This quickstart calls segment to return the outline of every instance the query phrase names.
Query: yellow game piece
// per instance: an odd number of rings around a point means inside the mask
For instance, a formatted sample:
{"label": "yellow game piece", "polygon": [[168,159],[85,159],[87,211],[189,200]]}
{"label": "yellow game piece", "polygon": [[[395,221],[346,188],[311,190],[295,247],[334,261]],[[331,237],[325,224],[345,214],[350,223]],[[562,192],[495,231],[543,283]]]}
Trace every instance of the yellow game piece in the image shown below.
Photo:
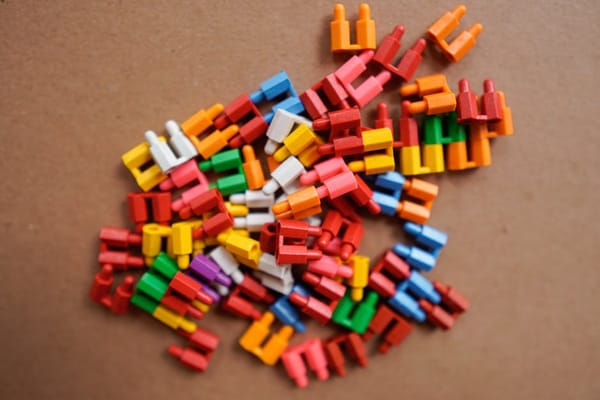
{"label": "yellow game piece", "polygon": [[[143,142],[123,154],[121,158],[126,168],[128,169],[135,179],[139,187],[145,192],[150,190],[164,180],[167,179],[167,176],[154,161],[150,152],[150,147],[147,142]],[[143,170],[141,168],[148,165],[152,161],[152,165]],[[163,136],[158,139],[164,142],[167,141]]]}
{"label": "yellow game piece", "polygon": [[155,310],[152,314],[156,319],[175,330],[180,329],[184,330],[185,332],[192,333],[198,328],[195,323],[172,311],[168,309],[161,305],[158,305]]}
{"label": "yellow game piece", "polygon": [[361,255],[354,255],[350,257],[348,264],[353,269],[353,275],[347,281],[351,289],[350,295],[353,301],[357,302],[362,300],[364,292],[364,288],[368,285],[369,277],[369,257]]}

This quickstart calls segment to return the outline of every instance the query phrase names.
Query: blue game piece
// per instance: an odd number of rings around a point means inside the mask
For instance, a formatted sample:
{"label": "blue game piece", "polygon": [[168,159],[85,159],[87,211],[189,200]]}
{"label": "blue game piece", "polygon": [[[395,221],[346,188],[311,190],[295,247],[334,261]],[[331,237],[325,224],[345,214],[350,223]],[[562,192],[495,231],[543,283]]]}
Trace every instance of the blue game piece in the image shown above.
{"label": "blue game piece", "polygon": [[449,236],[445,233],[427,225],[422,225],[416,224],[412,222],[406,222],[404,226],[404,230],[415,237],[416,242],[420,244],[433,250],[438,250],[445,246]]}
{"label": "blue game piece", "polygon": [[424,277],[417,271],[413,270],[410,276],[407,280],[408,287],[408,291],[414,295],[418,298],[423,298],[433,304],[438,304],[441,300],[439,293],[435,289],[430,281]]}
{"label": "blue game piece", "polygon": [[[289,294],[279,297],[268,309],[284,324],[293,326],[294,330],[300,333],[305,333],[306,327],[300,319],[300,315],[298,310],[289,300]],[[309,294],[308,290],[300,285],[297,284],[293,286],[291,293],[295,292],[304,296],[308,296]]]}
{"label": "blue game piece", "polygon": [[396,291],[396,293],[388,300],[388,304],[397,311],[409,318],[413,318],[419,322],[424,322],[426,317],[425,313],[423,311],[418,304],[416,300],[409,295],[403,290],[401,290],[401,286],[405,286],[401,284]]}
{"label": "blue game piece", "polygon": [[410,247],[400,243],[395,244],[391,250],[396,254],[401,257],[411,266],[415,268],[420,270],[429,271],[435,267],[436,262],[436,258],[434,254],[425,251],[415,246],[410,246]]}

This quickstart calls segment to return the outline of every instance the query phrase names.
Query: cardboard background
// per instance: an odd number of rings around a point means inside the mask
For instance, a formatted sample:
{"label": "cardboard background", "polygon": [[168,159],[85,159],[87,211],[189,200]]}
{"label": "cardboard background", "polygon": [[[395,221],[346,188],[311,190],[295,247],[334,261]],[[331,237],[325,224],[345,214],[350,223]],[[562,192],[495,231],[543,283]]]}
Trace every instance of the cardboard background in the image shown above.
{"label": "cardboard background", "polygon": [[[485,29],[472,52],[458,64],[449,66],[430,49],[418,75],[444,70],[454,88],[459,78],[467,76],[478,93],[483,79],[492,76],[513,110],[516,136],[495,140],[491,168],[426,178],[439,184],[441,194],[433,210],[431,224],[449,233],[451,239],[431,277],[452,283],[471,299],[472,310],[448,333],[420,328],[401,346],[384,357],[374,355],[367,370],[350,367],[348,377],[319,384],[314,378],[306,391],[296,390],[281,368],[267,368],[241,350],[236,343],[248,322],[211,313],[201,325],[221,334],[221,344],[204,376],[189,373],[166,355],[165,348],[180,339],[143,313],[117,319],[85,298],[96,267],[97,233],[101,225],[126,225],[125,194],[136,186],[120,161],[121,154],[142,140],[144,129],[161,130],[166,119],[183,120],[197,110],[218,102],[226,103],[284,67],[300,92],[334,69],[343,59],[329,54],[328,27],[333,1],[218,1],[85,2],[60,0],[45,2],[4,0],[0,4],[0,162],[3,185],[0,194],[1,247],[0,296],[1,331],[0,398],[87,398],[299,398],[401,398],[456,399],[596,398],[600,397],[600,326],[597,322],[600,252],[597,204],[600,199],[599,142],[596,130],[599,52],[596,42],[600,7],[593,1],[516,1],[470,2],[461,29],[480,21]],[[406,26],[403,49],[455,2],[379,1],[370,3],[380,39],[398,22]],[[368,221],[370,232],[361,249],[373,257],[398,240],[401,225],[391,220]],[[347,1],[348,19],[355,21],[358,1]],[[397,103],[397,88],[390,88],[382,98]],[[334,331],[311,328],[311,332],[322,336]]]}

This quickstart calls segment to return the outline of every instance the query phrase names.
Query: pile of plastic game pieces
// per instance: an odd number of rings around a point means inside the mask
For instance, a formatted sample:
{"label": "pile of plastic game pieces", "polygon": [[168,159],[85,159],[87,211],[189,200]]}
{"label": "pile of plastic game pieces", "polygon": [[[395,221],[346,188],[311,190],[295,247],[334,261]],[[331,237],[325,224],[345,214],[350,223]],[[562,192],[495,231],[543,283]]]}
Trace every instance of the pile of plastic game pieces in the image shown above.
{"label": "pile of plastic game pieces", "polygon": [[[242,94],[226,106],[216,104],[195,114],[182,123],[166,122],[166,137],[147,130],[144,141],[121,156],[142,191],[126,195],[133,230],[105,227],[100,231],[99,271],[90,290],[90,297],[116,314],[127,313],[130,303],[174,330],[184,345],[171,345],[167,351],[193,370],[204,371],[218,345],[218,335],[196,325],[207,311],[217,308],[250,322],[238,344],[269,366],[281,361],[290,377],[301,387],[308,384],[307,367],[321,380],[328,379],[330,372],[345,375],[345,355],[363,367],[368,363],[365,342],[378,335],[380,354],[401,343],[412,330],[412,323],[429,323],[444,330],[450,329],[470,304],[455,288],[439,282],[431,282],[423,275],[435,267],[438,256],[447,241],[446,234],[426,224],[438,192],[438,186],[410,176],[491,165],[490,138],[513,134],[510,109],[506,107],[503,92],[496,92],[492,80],[483,81],[484,93],[478,98],[464,78],[458,84],[458,95],[452,92],[443,75],[423,76],[412,81],[427,41],[421,38],[394,63],[404,29],[400,24],[376,46],[375,27],[368,5],[361,3],[356,28],[357,44],[350,44],[350,29],[341,4],[335,4],[331,32],[332,52],[359,51],[338,68],[298,96],[284,70],[263,82],[255,92]],[[361,221],[367,214],[388,216],[404,221],[404,230],[414,239],[412,244],[398,243],[373,262],[358,252],[364,233]],[[448,43],[444,40],[454,31],[467,8],[460,6],[442,16],[426,32],[427,39],[454,63],[471,49],[483,27],[477,23]],[[370,125],[360,111],[393,81],[399,83],[402,100],[397,140],[386,103],[377,104],[377,119]],[[346,329],[326,339],[308,338],[299,345],[287,346],[291,337],[305,331],[305,322],[311,319]],[[127,274],[113,292],[114,273],[133,270],[142,272],[136,277]],[[257,105],[267,102],[274,105],[269,113],[261,114]],[[352,83],[368,70],[377,74],[364,77],[359,86]]]}

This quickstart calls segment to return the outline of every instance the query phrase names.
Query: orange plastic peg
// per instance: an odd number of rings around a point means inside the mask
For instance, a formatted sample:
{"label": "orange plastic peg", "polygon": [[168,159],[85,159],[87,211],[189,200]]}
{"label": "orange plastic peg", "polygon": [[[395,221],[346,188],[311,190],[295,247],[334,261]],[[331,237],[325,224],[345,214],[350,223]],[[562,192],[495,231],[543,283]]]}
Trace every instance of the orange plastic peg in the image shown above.
{"label": "orange plastic peg", "polygon": [[330,23],[331,52],[357,51],[376,48],[376,32],[375,21],[371,18],[369,5],[365,3],[361,3],[359,7],[359,15],[356,24],[356,44],[351,44],[350,35],[350,25],[345,15],[345,8],[343,4],[338,3],[334,5],[333,15],[333,19]]}
{"label": "orange plastic peg", "polygon": [[464,5],[459,5],[453,10],[444,14],[427,30],[426,35],[441,51],[451,62],[456,62],[463,58],[471,48],[475,45],[477,36],[482,32],[483,28],[481,24],[477,23],[473,25],[467,30],[460,33],[449,45],[445,39],[458,27],[461,17],[466,13],[467,9]]}
{"label": "orange plastic peg", "polygon": [[444,92],[451,92],[444,74],[435,74],[426,76],[415,79],[415,83],[403,85],[400,90],[400,93],[402,97],[417,96],[422,97],[427,95]]}
{"label": "orange plastic peg", "polygon": [[243,170],[246,178],[248,189],[253,190],[261,189],[264,185],[265,181],[264,173],[260,161],[256,157],[253,147],[250,145],[244,145],[242,148],[242,152],[244,160],[243,166]]}
{"label": "orange plastic peg", "polygon": [[410,114],[426,113],[428,115],[434,115],[454,111],[456,108],[456,97],[454,93],[450,92],[445,92],[441,93],[437,93],[424,96],[422,101],[413,102],[409,105],[408,110]]}

